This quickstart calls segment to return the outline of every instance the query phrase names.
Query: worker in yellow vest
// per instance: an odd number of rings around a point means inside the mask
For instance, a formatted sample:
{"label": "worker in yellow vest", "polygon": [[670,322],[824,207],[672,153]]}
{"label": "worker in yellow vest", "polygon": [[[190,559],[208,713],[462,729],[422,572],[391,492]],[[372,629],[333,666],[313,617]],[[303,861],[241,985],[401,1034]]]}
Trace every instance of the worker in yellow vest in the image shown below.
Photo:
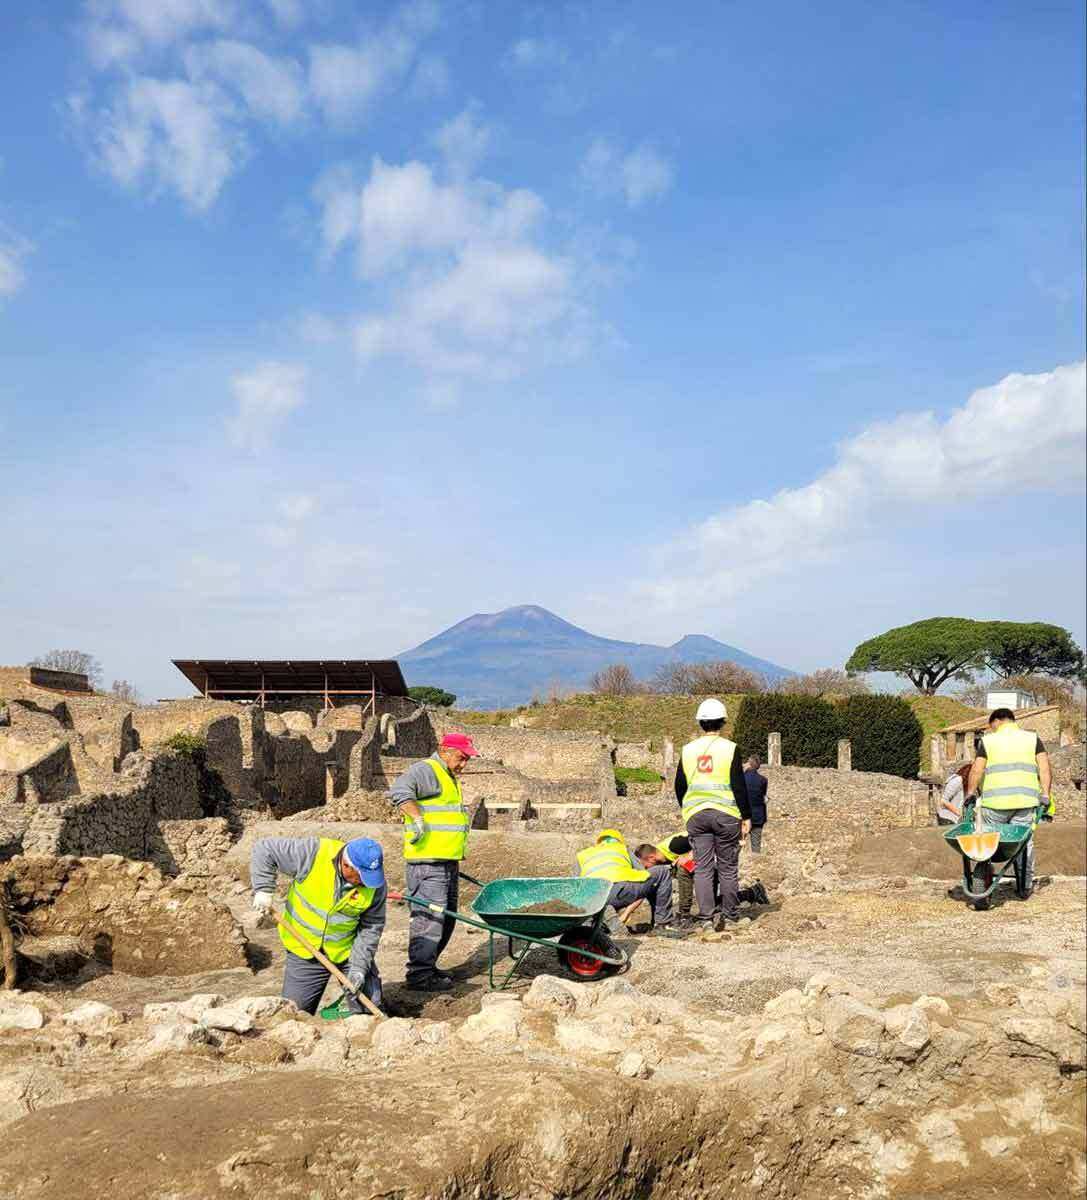
{"label": "worker in yellow vest", "polygon": [[673,921],[672,887],[671,868],[666,864],[646,869],[635,864],[620,830],[607,829],[600,832],[593,844],[577,853],[577,872],[580,877],[605,879],[612,884],[607,904],[620,910],[644,899],[649,903],[653,916],[649,934],[666,937],[683,937],[683,932]]}
{"label": "worker in yellow vest", "polygon": [[[304,942],[310,943],[344,971],[349,981],[379,1007],[383,1007],[381,980],[376,963],[376,952],[385,925],[386,889],[381,845],[366,837],[347,842],[317,837],[275,837],[256,840],[251,855],[250,870],[254,909],[263,914],[273,910],[277,872],[292,878],[285,902],[279,936],[287,955],[282,994],[302,1011],[315,1014],[330,975]],[[353,1014],[366,1011],[353,996],[346,1001]]]}
{"label": "worker in yellow vest", "polygon": [[[470,818],[461,793],[459,778],[468,762],[479,754],[469,736],[462,733],[447,733],[442,737],[436,755],[413,764],[393,782],[388,796],[403,818],[406,893],[452,912],[458,905],[460,863],[466,855]],[[437,915],[421,905],[412,904],[409,925],[407,986],[417,991],[446,992],[454,986],[451,974],[438,968],[437,961],[452,936],[457,922],[452,917]]]}
{"label": "worker in yellow vest", "polygon": [[[968,795],[977,793],[984,825],[989,828],[1003,824],[1036,824],[1038,819],[1051,820],[1055,810],[1051,796],[1052,774],[1049,757],[1040,736],[1018,727],[1013,710],[999,707],[990,714],[988,733],[982,737],[970,774],[966,790]],[[1035,868],[1034,838],[1028,845],[1024,899],[1028,898],[1033,887]]]}
{"label": "worker in yellow vest", "polygon": [[[674,886],[676,915],[677,922],[682,926],[692,921],[693,884],[695,864],[690,840],[686,833],[676,833],[654,844],[644,843],[635,848],[634,857],[645,870],[662,864],[670,866]],[[738,888],[738,903],[765,905],[771,903],[768,893],[761,880],[757,879],[752,885]],[[699,919],[710,920],[712,915],[699,914]]]}
{"label": "worker in yellow vest", "polygon": [[713,929],[719,932],[738,920],[739,851],[751,828],[751,815],[741,757],[735,743],[721,735],[728,714],[722,701],[713,698],[702,701],[695,715],[703,734],[682,748],[675,781],[675,792],[695,857],[695,893],[701,915],[712,914]]}

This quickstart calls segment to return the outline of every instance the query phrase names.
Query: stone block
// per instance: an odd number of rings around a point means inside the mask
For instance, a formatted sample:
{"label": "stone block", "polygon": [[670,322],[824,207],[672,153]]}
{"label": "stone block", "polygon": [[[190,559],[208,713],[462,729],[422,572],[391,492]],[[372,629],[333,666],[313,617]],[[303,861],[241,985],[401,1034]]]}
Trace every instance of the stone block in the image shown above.
{"label": "stone block", "polygon": [[402,1051],[419,1041],[420,1033],[417,1023],[413,1020],[405,1018],[390,1018],[379,1023],[372,1036],[371,1045],[374,1050],[387,1055]]}
{"label": "stone block", "polygon": [[457,1032],[457,1036],[463,1041],[471,1045],[509,1045],[516,1041],[521,1029],[522,1017],[520,1004],[498,1004],[485,1008],[468,1018]]}
{"label": "stone block", "polygon": [[567,1013],[575,1009],[577,1002],[575,995],[559,978],[549,975],[540,975],[535,978],[524,997],[523,1002],[525,1008],[547,1011]]}

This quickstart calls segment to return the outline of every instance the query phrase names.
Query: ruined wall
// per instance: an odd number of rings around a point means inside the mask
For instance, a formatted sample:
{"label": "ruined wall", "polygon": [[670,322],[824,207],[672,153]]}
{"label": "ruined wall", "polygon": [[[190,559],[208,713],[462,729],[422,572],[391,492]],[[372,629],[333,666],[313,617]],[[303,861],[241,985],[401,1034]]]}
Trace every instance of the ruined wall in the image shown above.
{"label": "ruined wall", "polygon": [[399,717],[391,713],[382,714],[381,726],[384,745],[397,756],[419,758],[433,754],[439,745],[430,710],[417,706],[405,715]]}
{"label": "ruined wall", "polygon": [[159,869],[171,874],[175,872],[192,876],[203,877],[212,874],[215,866],[231,849],[233,841],[227,820],[223,818],[207,818],[200,820],[161,820],[159,824],[163,850],[153,852],[151,859]]}
{"label": "ruined wall", "polygon": [[79,791],[69,744],[65,741],[54,738],[45,743],[26,740],[17,733],[0,732],[0,806],[30,806],[62,800]]}
{"label": "ruined wall", "polygon": [[198,773],[194,764],[184,756],[164,755],[145,761],[133,776],[119,778],[113,790],[37,806],[30,816],[23,839],[25,853],[43,855],[98,855],[112,852],[133,859],[171,862],[168,850],[159,826],[162,820],[202,820],[203,814],[200,802]]}
{"label": "ruined wall", "polygon": [[497,726],[466,726],[458,724],[439,712],[432,712],[431,717],[438,733],[455,730],[469,734],[482,755],[501,762],[531,776],[552,781],[595,779],[602,774],[612,772],[611,754],[613,742],[599,734],[549,730],[519,729]]}
{"label": "ruined wall", "polygon": [[133,726],[139,738],[140,748],[156,749],[178,732],[201,736],[210,722],[219,717],[235,716],[248,732],[248,708],[226,701],[206,700],[199,698],[179,701],[164,701],[152,706],[136,708],[132,712]]}
{"label": "ruined wall", "polygon": [[641,742],[621,742],[616,745],[615,749],[614,766],[628,768],[644,768],[661,772],[663,757],[660,751],[652,750],[649,740]]}

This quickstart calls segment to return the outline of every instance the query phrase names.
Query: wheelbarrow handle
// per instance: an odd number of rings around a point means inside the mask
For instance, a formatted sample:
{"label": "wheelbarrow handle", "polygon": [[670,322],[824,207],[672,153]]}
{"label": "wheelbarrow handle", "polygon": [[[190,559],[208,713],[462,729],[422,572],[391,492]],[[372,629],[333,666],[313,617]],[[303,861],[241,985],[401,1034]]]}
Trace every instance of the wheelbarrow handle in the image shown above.
{"label": "wheelbarrow handle", "polygon": [[482,888],[488,886],[482,881],[480,881],[473,876],[461,870],[459,872],[459,878],[463,879],[477,887]]}
{"label": "wheelbarrow handle", "polygon": [[466,916],[458,911],[445,908],[428,900],[417,898],[407,894],[389,890],[386,895],[392,900],[401,901],[424,908],[437,915],[452,917],[455,920],[474,926],[492,934],[497,931],[493,927],[485,923]]}

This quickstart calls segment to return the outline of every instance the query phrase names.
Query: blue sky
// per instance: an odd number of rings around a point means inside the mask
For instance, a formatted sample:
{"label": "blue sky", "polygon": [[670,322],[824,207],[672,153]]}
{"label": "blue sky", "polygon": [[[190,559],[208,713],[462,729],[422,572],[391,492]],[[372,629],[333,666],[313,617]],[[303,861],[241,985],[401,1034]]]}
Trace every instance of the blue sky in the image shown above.
{"label": "blue sky", "polygon": [[537,602],[601,634],[665,642],[700,631],[799,669],[842,663],[856,642],[890,625],[937,614],[1056,620],[1084,639],[1084,18],[1081,4],[691,5],[257,0],[97,0],[4,8],[0,27],[0,447],[4,578],[0,661],[18,662],[57,645],[87,649],[150,696],[184,693],[170,657],[392,655],[472,612]]}

